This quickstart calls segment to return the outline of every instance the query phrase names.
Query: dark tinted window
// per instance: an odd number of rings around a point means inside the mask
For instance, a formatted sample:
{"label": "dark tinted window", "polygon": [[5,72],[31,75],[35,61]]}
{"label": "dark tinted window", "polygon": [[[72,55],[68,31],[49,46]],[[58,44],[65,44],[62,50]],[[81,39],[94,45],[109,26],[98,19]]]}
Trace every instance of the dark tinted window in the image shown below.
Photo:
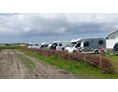
{"label": "dark tinted window", "polygon": [[85,42],[84,43],[84,47],[89,46],[89,42],[87,41]]}
{"label": "dark tinted window", "polygon": [[48,45],[45,45],[45,47],[48,47]]}
{"label": "dark tinted window", "polygon": [[59,46],[62,46],[61,42],[60,44],[59,42]]}
{"label": "dark tinted window", "polygon": [[100,40],[99,43],[99,45],[103,45],[103,40]]}
{"label": "dark tinted window", "polygon": [[80,47],[81,43],[79,43],[75,46],[76,48]]}
{"label": "dark tinted window", "polygon": [[35,46],[38,46],[38,44],[35,44]]}
{"label": "dark tinted window", "polygon": [[45,46],[43,45],[40,47],[43,48]]}
{"label": "dark tinted window", "polygon": [[33,44],[30,44],[30,46],[33,46]]}
{"label": "dark tinted window", "polygon": [[53,43],[51,47],[56,47],[58,44],[57,43]]}
{"label": "dark tinted window", "polygon": [[67,46],[69,47],[73,47],[77,42],[72,42]]}

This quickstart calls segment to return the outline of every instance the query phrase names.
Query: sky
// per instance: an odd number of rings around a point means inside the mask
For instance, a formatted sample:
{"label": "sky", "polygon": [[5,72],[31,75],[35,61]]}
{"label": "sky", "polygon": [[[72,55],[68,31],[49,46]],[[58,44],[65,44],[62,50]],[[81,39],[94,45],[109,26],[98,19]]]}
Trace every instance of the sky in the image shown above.
{"label": "sky", "polygon": [[118,13],[0,13],[0,43],[5,43],[24,42],[52,42],[56,40],[65,40],[69,41],[73,39],[81,38],[86,37],[107,37],[107,35],[114,31],[118,30]]}

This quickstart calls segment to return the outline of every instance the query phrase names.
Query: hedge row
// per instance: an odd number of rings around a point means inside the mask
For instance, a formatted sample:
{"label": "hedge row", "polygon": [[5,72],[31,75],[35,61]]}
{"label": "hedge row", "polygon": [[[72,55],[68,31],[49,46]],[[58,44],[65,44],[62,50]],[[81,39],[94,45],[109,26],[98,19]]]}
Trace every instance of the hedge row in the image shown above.
{"label": "hedge row", "polygon": [[41,49],[23,48],[25,50],[30,51],[36,54],[39,54],[49,56],[57,55],[62,58],[72,60],[79,62],[89,63],[90,65],[95,66],[99,68],[104,70],[106,72],[110,73],[114,71],[114,68],[110,60],[102,56],[97,56],[93,54],[89,54],[77,53],[69,53],[66,51],[49,50]]}

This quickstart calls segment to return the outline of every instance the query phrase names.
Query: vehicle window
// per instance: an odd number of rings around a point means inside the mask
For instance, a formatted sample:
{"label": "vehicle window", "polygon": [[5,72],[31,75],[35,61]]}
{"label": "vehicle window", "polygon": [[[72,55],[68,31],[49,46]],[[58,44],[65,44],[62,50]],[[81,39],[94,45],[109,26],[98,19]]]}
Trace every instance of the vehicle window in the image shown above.
{"label": "vehicle window", "polygon": [[51,47],[56,47],[58,44],[57,43],[53,43]]}
{"label": "vehicle window", "polygon": [[73,47],[77,42],[72,42],[67,46],[69,47]]}
{"label": "vehicle window", "polygon": [[40,47],[43,48],[45,46],[43,45]]}
{"label": "vehicle window", "polygon": [[64,47],[66,47],[70,44],[68,44]]}
{"label": "vehicle window", "polygon": [[30,46],[33,46],[33,44],[30,44]]}
{"label": "vehicle window", "polygon": [[79,43],[75,46],[76,48],[80,47],[81,43]]}
{"label": "vehicle window", "polygon": [[45,45],[45,47],[48,47],[48,45]]}
{"label": "vehicle window", "polygon": [[52,45],[53,44],[49,44],[48,47],[51,47]]}
{"label": "vehicle window", "polygon": [[87,41],[84,42],[84,47],[85,47],[89,46],[89,42]]}
{"label": "vehicle window", "polygon": [[103,45],[103,40],[100,40],[99,43],[99,45]]}
{"label": "vehicle window", "polygon": [[38,46],[38,44],[35,44],[35,46]]}
{"label": "vehicle window", "polygon": [[61,42],[60,44],[59,42],[59,46],[62,46]]}

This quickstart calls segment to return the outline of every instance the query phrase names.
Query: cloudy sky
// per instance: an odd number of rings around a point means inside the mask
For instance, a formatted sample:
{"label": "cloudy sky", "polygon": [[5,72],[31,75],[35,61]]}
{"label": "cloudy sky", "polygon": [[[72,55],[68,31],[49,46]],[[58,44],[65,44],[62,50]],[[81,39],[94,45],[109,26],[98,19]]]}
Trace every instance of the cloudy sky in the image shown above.
{"label": "cloudy sky", "polygon": [[1,13],[0,16],[0,43],[7,42],[51,42],[57,40],[68,40],[80,38],[85,37],[105,37],[110,33],[118,29],[118,14],[116,13],[113,14],[109,13],[100,13],[102,14],[94,13],[68,13],[70,14],[64,13],[32,13],[34,14],[28,13]]}

